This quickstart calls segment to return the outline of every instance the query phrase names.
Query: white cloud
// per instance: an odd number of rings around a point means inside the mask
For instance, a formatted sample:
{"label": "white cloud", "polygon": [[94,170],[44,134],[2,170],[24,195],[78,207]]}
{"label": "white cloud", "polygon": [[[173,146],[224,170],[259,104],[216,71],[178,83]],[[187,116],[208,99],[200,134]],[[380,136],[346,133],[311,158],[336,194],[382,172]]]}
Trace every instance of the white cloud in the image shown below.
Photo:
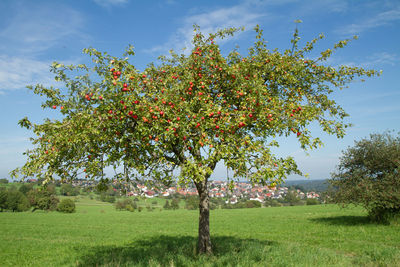
{"label": "white cloud", "polygon": [[[4,94],[6,91],[24,88],[28,85],[33,84],[40,83],[47,86],[55,84],[49,69],[52,62],[56,59],[46,56],[51,49],[59,49],[72,40],[75,43],[81,41],[86,41],[88,37],[82,33],[84,21],[82,14],[74,9],[54,3],[50,3],[47,5],[34,5],[17,3],[10,9],[8,21],[0,30],[0,65],[0,94]],[[69,61],[73,60],[63,60],[63,62]]]}
{"label": "white cloud", "polygon": [[310,0],[306,1],[302,0],[300,5],[296,9],[295,8],[296,12],[295,14],[301,18],[308,16],[325,15],[323,14],[330,13],[343,13],[347,11],[348,9],[348,2],[344,0],[333,0],[313,1],[315,0],[308,1]]}
{"label": "white cloud", "polygon": [[325,63],[332,66],[332,67],[337,68],[342,65],[353,67],[360,67],[370,69],[383,69],[384,65],[394,66],[400,63],[400,55],[394,53],[386,52],[377,52],[361,59],[359,58],[355,58],[351,61],[349,61],[343,57],[335,55],[329,58]]}
{"label": "white cloud", "polygon": [[367,67],[371,67],[383,65],[389,65],[393,66],[399,63],[400,61],[400,56],[397,55],[397,54],[385,52],[378,52],[380,53],[375,53],[369,57],[368,56],[368,61],[361,64],[362,66]]}
{"label": "white cloud", "polygon": [[95,3],[103,7],[107,7],[121,5],[127,4],[130,1],[126,0],[93,0]]}
{"label": "white cloud", "polygon": [[255,1],[247,1],[243,3],[235,6],[226,8],[222,8],[207,12],[195,13],[186,16],[183,20],[183,24],[169,39],[165,44],[153,47],[145,51],[151,53],[165,53],[171,48],[178,52],[183,48],[191,48],[192,46],[191,42],[193,35],[193,24],[200,26],[202,32],[206,37],[210,32],[215,32],[219,29],[222,29],[230,27],[245,27],[246,30],[253,28],[261,17],[268,16],[265,12],[262,13],[257,11]]}
{"label": "white cloud", "polygon": [[342,35],[350,35],[359,34],[363,32],[371,29],[380,27],[385,25],[389,25],[395,21],[400,20],[400,7],[398,7],[388,11],[381,12],[370,18],[359,21],[361,22],[354,23],[343,28],[336,30],[336,32]]}
{"label": "white cloud", "polygon": [[[60,85],[54,79],[54,74],[49,71],[52,61],[40,60],[23,56],[0,56],[0,94],[3,94],[8,91],[25,88],[29,85],[35,85],[39,83],[45,86],[55,86]],[[74,65],[80,63],[80,57],[75,59],[72,59],[63,61],[64,64],[69,65],[73,64]]]}
{"label": "white cloud", "polygon": [[0,56],[0,92],[3,92],[7,90],[11,90],[23,88],[30,84],[37,83],[39,80],[41,84],[49,85],[52,81],[49,70],[50,62],[46,62],[33,59],[29,59],[24,57],[16,57]]}
{"label": "white cloud", "polygon": [[[386,103],[375,103],[375,105],[371,107],[371,106],[365,107],[367,106],[365,106],[354,111],[354,112],[359,118],[363,118],[380,114],[384,113],[389,114],[398,114],[400,110],[400,106],[396,104],[389,105]],[[383,104],[384,105],[379,105],[379,104]]]}
{"label": "white cloud", "polygon": [[12,52],[17,53],[22,53],[31,55],[39,53],[48,49],[56,45],[62,45],[64,40],[68,38],[82,39],[87,37],[80,33],[83,22],[83,16],[75,10],[64,6],[53,6],[55,5],[45,6],[41,5],[40,7],[35,6],[19,7],[16,14],[11,13],[9,22],[0,32],[0,37],[2,41],[0,45],[0,49],[8,53]]}

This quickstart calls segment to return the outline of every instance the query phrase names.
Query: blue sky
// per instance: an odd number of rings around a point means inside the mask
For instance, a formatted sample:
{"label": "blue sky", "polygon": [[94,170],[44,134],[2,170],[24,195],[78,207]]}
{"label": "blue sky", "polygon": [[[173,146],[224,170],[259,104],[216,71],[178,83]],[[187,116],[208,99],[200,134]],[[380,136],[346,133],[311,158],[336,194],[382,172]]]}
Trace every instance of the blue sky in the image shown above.
{"label": "blue sky", "polygon": [[[314,135],[321,136],[325,146],[306,155],[293,138],[284,139],[278,152],[282,156],[293,155],[302,170],[310,175],[310,179],[329,178],[337,163],[342,151],[359,139],[367,136],[371,133],[389,130],[400,131],[400,84],[398,80],[400,73],[400,1],[393,1],[298,0],[193,1],[175,0],[157,1],[111,0],[73,0],[69,1],[39,0],[33,1],[1,0],[0,8],[0,177],[10,178],[8,172],[24,163],[23,152],[31,147],[29,140],[30,133],[16,124],[25,115],[38,124],[46,117],[56,117],[56,111],[43,110],[40,106],[42,100],[26,89],[26,85],[40,83],[47,85],[54,84],[48,69],[53,60],[68,63],[86,63],[89,59],[82,53],[82,49],[90,46],[113,55],[120,56],[129,43],[135,46],[136,55],[131,62],[143,70],[148,63],[155,61],[159,55],[168,53],[171,48],[179,52],[184,47],[190,47],[192,24],[198,24],[205,33],[221,28],[244,26],[247,30],[222,44],[226,51],[239,45],[243,52],[254,39],[252,28],[259,23],[270,48],[287,49],[295,26],[293,20],[300,19],[304,22],[298,25],[302,44],[322,33],[327,37],[316,46],[316,51],[320,52],[342,39],[357,35],[359,39],[334,55],[327,63],[334,67],[342,64],[355,65],[384,71],[381,77],[368,79],[363,83],[356,81],[346,89],[334,93],[334,99],[343,106],[350,115],[348,121],[354,124],[344,139],[328,136],[315,127]],[[213,175],[214,179],[226,177],[226,169],[220,164]],[[301,179],[297,175],[289,179]]]}

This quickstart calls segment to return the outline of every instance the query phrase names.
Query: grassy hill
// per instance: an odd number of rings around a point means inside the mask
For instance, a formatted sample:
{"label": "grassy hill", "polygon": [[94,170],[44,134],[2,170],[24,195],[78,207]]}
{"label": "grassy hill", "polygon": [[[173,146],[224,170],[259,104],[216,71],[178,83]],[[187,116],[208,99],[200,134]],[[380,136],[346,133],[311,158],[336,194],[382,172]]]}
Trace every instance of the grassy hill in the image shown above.
{"label": "grassy hill", "polygon": [[51,212],[0,213],[0,266],[7,266],[361,266],[400,266],[400,225],[377,225],[369,222],[364,211],[359,208],[341,209],[333,205],[305,206],[211,211],[211,229],[215,254],[210,257],[196,256],[196,241],[198,212],[185,210],[169,211],[157,209],[151,212],[145,210],[141,212],[116,211],[112,205],[88,199],[80,199],[77,203],[77,212],[73,214],[66,214]]}

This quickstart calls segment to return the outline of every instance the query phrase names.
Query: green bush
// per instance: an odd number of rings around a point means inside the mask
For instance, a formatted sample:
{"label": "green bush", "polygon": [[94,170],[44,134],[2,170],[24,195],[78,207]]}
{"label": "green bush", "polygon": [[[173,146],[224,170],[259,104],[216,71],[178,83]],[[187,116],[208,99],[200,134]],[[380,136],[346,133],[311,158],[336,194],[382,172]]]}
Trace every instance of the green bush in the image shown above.
{"label": "green bush", "polygon": [[129,205],[130,206],[126,206],[125,209],[131,212],[134,212],[135,210],[135,208],[134,207]]}
{"label": "green bush", "polygon": [[103,202],[114,203],[116,201],[116,197],[112,195],[109,195],[105,193],[101,193],[99,197],[99,200]]}
{"label": "green bush", "polygon": [[253,200],[249,200],[245,202],[245,208],[259,208],[261,207],[261,203],[259,201]]}
{"label": "green bush", "polygon": [[277,200],[275,199],[267,199],[269,200],[265,200],[264,205],[264,206],[277,207],[283,206],[284,205]]}
{"label": "green bush", "polygon": [[37,209],[41,210],[52,211],[56,210],[59,202],[59,200],[55,195],[52,189],[44,188],[36,188],[38,189],[33,189],[28,192],[27,197],[29,201],[31,206],[33,207],[33,211],[37,210]]}
{"label": "green bush", "polygon": [[392,136],[389,132],[381,134],[373,134],[368,138],[356,141],[354,147],[351,147],[344,151],[337,168],[337,172],[333,174],[330,182],[332,186],[330,194],[334,202],[339,204],[352,204],[361,205],[368,211],[369,215],[373,220],[386,223],[391,221],[391,217],[400,216],[400,136]]}
{"label": "green bush", "polygon": [[180,207],[179,205],[180,199],[177,198],[173,198],[171,202],[171,208],[174,210],[181,208]]}
{"label": "green bush", "polygon": [[289,191],[284,197],[283,199],[284,203],[288,203],[290,206],[294,206],[301,205],[300,200],[300,198],[298,196],[296,191]]}
{"label": "green bush", "polygon": [[259,201],[253,200],[241,200],[241,201],[235,204],[225,203],[220,207],[223,209],[233,209],[250,208],[259,208],[261,207],[261,203]]}
{"label": "green bush", "polygon": [[210,202],[209,204],[209,208],[210,210],[214,210],[218,208],[218,205],[213,202]]}
{"label": "green bush", "polygon": [[79,195],[80,191],[80,188],[78,187],[74,187],[70,184],[62,184],[60,190],[61,195],[68,196],[75,196]]}
{"label": "green bush", "polygon": [[164,209],[168,210],[172,208],[171,205],[170,205],[168,200],[167,199],[163,207]]}
{"label": "green bush", "polygon": [[29,202],[25,195],[19,191],[13,190],[6,192],[6,199],[5,204],[4,206],[6,210],[9,210],[15,212],[20,212],[29,210],[30,206]]}
{"label": "green bush", "polygon": [[190,196],[186,198],[185,208],[189,210],[193,210],[198,209],[199,205],[199,200],[198,196]]}
{"label": "green bush", "polygon": [[115,207],[117,210],[121,210],[120,211],[125,209],[125,205],[124,205],[123,201],[118,201],[115,203]]}
{"label": "green bush", "polygon": [[153,211],[153,207],[149,204],[148,205],[147,203],[146,208],[148,211]]}
{"label": "green bush", "polygon": [[233,209],[234,208],[234,204],[226,203],[225,203],[220,207],[223,209]]}
{"label": "green bush", "polygon": [[133,212],[137,209],[137,203],[131,199],[124,199],[116,202],[115,205],[116,209],[121,211],[122,210],[127,210]]}
{"label": "green bush", "polygon": [[31,184],[27,184],[25,183],[21,185],[18,190],[25,195],[27,195],[28,192],[33,189],[33,185]]}
{"label": "green bush", "polygon": [[314,198],[308,198],[306,201],[306,205],[316,205],[320,204],[320,201],[318,199]]}
{"label": "green bush", "polygon": [[6,204],[7,196],[7,192],[5,187],[0,187],[0,212],[3,212],[1,211],[6,210]]}
{"label": "green bush", "polygon": [[58,204],[57,211],[67,213],[71,213],[75,212],[76,208],[74,201],[70,199],[64,199]]}

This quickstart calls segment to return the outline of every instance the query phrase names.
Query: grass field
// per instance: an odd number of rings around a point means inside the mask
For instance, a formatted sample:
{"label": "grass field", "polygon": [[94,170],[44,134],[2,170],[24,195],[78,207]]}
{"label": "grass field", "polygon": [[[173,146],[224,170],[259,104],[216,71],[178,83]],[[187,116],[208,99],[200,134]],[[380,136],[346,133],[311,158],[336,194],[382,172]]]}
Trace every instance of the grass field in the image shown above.
{"label": "grass field", "polygon": [[0,266],[400,266],[400,225],[378,225],[370,223],[361,208],[341,209],[333,205],[305,206],[252,209],[218,210],[211,211],[211,227],[214,255],[209,257],[196,255],[197,211],[178,210],[174,211],[161,211],[157,209],[151,213],[146,210],[140,212],[116,211],[112,205],[88,199],[81,199],[77,204],[77,212],[73,214],[65,214],[54,212],[47,212],[0,213]]}

